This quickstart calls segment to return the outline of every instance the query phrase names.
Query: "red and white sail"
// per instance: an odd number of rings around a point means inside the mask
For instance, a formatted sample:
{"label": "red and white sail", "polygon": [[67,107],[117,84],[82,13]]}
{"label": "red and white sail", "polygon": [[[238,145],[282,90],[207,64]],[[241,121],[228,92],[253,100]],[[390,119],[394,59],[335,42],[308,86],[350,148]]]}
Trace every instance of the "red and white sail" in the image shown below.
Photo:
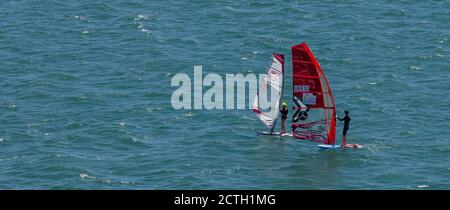
{"label": "red and white sail", "polygon": [[328,144],[334,144],[336,133],[335,105],[331,89],[325,75],[316,59],[306,43],[302,43],[292,47],[293,79],[293,99],[297,107],[294,114],[292,127],[293,131],[293,136],[298,139],[308,140]]}
{"label": "red and white sail", "polygon": [[280,109],[280,103],[282,96],[283,91],[284,69],[284,55],[273,53],[272,57],[272,61],[268,68],[267,73],[267,77],[261,82],[263,83],[258,85],[263,88],[267,88],[266,93],[270,93],[271,96],[273,96],[269,102],[271,103],[270,106],[272,108],[267,109],[261,108],[260,103],[261,97],[258,95],[262,93],[260,93],[255,96],[254,102],[252,108],[253,111],[259,118],[270,130],[272,133],[276,123],[276,121],[279,115]]}

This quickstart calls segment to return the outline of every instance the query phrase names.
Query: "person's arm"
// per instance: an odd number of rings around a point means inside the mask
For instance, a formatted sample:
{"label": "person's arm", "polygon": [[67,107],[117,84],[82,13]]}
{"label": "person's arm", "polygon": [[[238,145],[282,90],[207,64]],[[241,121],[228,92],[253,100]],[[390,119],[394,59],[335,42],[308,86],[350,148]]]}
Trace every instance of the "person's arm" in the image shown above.
{"label": "person's arm", "polygon": [[345,118],[341,118],[337,116],[337,118],[338,120],[343,121],[344,119]]}
{"label": "person's arm", "polygon": [[350,118],[348,117],[350,116],[346,115],[342,118],[337,118],[341,121],[345,121],[346,120]]}

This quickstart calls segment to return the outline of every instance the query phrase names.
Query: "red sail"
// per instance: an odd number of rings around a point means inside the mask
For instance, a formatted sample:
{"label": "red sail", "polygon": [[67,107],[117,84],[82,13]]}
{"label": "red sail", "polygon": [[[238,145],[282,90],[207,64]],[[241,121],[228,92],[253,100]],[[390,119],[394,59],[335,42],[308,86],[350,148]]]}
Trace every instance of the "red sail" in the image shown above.
{"label": "red sail", "polygon": [[316,59],[306,43],[302,43],[292,47],[293,79],[293,98],[296,105],[296,112],[293,117],[293,122],[292,126],[293,132],[293,136],[298,139],[308,140],[328,144],[334,144],[336,132],[335,105],[331,89],[325,75]]}

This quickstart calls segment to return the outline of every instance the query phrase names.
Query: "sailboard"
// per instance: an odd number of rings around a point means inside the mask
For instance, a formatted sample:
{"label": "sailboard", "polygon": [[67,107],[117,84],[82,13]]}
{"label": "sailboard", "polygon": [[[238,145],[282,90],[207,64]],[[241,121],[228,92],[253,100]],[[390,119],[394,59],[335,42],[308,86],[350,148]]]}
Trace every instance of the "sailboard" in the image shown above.
{"label": "sailboard", "polygon": [[288,137],[292,137],[293,135],[292,133],[288,132],[284,133],[278,132],[262,131],[257,131],[257,134],[262,135],[277,136],[286,137],[284,136]]}
{"label": "sailboard", "polygon": [[336,145],[324,144],[320,144],[317,146],[321,149],[328,149],[330,150],[341,149],[344,148],[340,146],[342,145]]}
{"label": "sailboard", "polygon": [[260,93],[256,94],[252,108],[252,110],[261,121],[265,124],[269,131],[265,132],[256,132],[262,135],[274,135],[283,136],[279,133],[275,133],[274,129],[276,125],[276,122],[279,116],[280,108],[280,104],[283,92],[284,82],[284,55],[275,53],[273,53],[271,57],[272,59],[268,67],[267,72],[267,76],[262,80],[262,84],[258,84],[264,88],[267,88],[267,93],[271,92],[271,95],[275,97],[270,99],[270,104],[269,109],[262,108],[260,105]]}
{"label": "sailboard", "polygon": [[359,144],[347,144],[343,146],[342,145],[338,145],[322,144],[318,144],[320,145],[316,145],[321,149],[335,150],[338,149],[345,149],[349,148],[354,149],[359,149],[363,148],[363,146]]}
{"label": "sailboard", "polygon": [[303,140],[307,140],[327,145],[333,145],[329,148],[339,148],[334,146],[336,134],[336,118],[335,120],[336,110],[333,95],[329,84],[317,60],[306,43],[292,46],[293,84],[293,100],[296,106],[295,113],[292,118],[293,123],[291,125],[294,138]]}

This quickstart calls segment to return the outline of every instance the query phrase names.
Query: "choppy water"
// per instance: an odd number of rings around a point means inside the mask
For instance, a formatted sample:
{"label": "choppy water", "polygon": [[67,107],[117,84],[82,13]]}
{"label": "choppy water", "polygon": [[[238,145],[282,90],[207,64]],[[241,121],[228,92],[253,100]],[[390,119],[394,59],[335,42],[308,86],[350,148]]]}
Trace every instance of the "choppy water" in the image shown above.
{"label": "choppy water", "polygon": [[[93,1],[71,1],[3,0],[0,6],[0,189],[218,189],[450,189],[450,84],[449,52],[450,44],[450,1],[338,1],[149,1],[139,0]],[[338,111],[351,110],[352,121],[348,141],[366,145],[365,150],[329,152],[319,151],[314,143],[256,136],[254,132],[265,128],[250,110],[174,110],[169,101],[174,88],[170,86],[170,78],[177,73],[192,74],[194,65],[202,64],[204,73],[263,73],[271,52],[280,52],[287,56],[287,75],[284,99],[290,102],[292,88],[290,46],[307,41],[323,68],[333,89]]]}

